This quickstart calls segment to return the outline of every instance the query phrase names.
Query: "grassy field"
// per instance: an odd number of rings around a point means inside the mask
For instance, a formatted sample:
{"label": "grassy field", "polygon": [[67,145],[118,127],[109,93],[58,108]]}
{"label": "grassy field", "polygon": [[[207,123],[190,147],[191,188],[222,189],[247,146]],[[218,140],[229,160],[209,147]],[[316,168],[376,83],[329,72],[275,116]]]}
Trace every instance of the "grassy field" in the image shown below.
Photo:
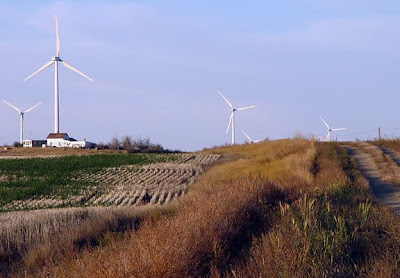
{"label": "grassy field", "polygon": [[[63,253],[42,251],[25,253],[23,260],[9,268],[7,275],[15,277],[111,277],[400,277],[400,221],[397,216],[372,198],[368,186],[352,159],[341,146],[335,143],[319,143],[299,138],[206,150],[203,154],[218,154],[222,159],[199,177],[184,196],[161,207],[150,208],[145,212],[125,212],[132,224],[122,232],[110,224],[110,232],[102,231],[86,236],[86,241],[80,240],[87,230],[82,223],[82,230],[66,231],[62,238],[76,238]],[[92,214],[82,222],[93,228],[92,223],[112,223],[111,219],[125,218],[124,213],[104,213],[104,220],[101,212]],[[50,246],[39,242],[35,250],[42,250],[39,246]],[[58,244],[50,240],[53,236],[43,242],[51,241],[57,249]],[[24,250],[31,250],[28,243]]]}

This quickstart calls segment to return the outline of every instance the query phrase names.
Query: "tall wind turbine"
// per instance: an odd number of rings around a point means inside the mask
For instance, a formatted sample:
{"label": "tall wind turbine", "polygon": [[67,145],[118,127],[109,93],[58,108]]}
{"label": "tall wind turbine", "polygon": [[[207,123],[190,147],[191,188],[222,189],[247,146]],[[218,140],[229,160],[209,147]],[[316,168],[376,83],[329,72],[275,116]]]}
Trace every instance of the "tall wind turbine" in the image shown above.
{"label": "tall wind turbine", "polygon": [[259,139],[257,140],[253,140],[242,130],[241,130],[244,135],[246,136],[250,143],[256,143],[266,140],[266,138]]}
{"label": "tall wind turbine", "polygon": [[42,102],[39,103],[28,109],[24,111],[22,111],[16,107],[9,103],[3,100],[4,104],[5,103],[17,111],[20,116],[20,144],[24,143],[23,142],[23,126],[24,114],[29,112],[31,111],[41,104]]}
{"label": "tall wind turbine", "polygon": [[336,128],[334,129],[330,128],[326,121],[321,117],[323,116],[320,116],[321,120],[323,121],[327,128],[328,132],[326,137],[326,141],[330,142],[331,140],[331,132],[340,131],[340,130],[344,130],[347,128]]}
{"label": "tall wind turbine", "polygon": [[234,145],[235,143],[235,113],[236,111],[240,111],[248,109],[255,107],[254,105],[252,106],[245,107],[239,108],[234,108],[232,105],[225,97],[219,90],[218,92],[228,105],[230,107],[231,111],[230,119],[228,125],[226,132],[227,134],[231,125],[232,129],[231,127],[232,133],[232,143],[230,144]]}
{"label": "tall wind turbine", "polygon": [[58,26],[58,19],[56,15],[55,19],[56,23],[56,56],[52,56],[50,61],[48,62],[43,66],[31,75],[27,77],[24,81],[25,81],[42,71],[48,67],[54,64],[55,66],[55,101],[54,105],[55,109],[54,120],[54,133],[59,133],[59,93],[58,70],[58,64],[59,62],[69,69],[76,72],[77,73],[90,80],[90,81],[94,81],[93,80],[70,65],[60,58],[60,44]]}

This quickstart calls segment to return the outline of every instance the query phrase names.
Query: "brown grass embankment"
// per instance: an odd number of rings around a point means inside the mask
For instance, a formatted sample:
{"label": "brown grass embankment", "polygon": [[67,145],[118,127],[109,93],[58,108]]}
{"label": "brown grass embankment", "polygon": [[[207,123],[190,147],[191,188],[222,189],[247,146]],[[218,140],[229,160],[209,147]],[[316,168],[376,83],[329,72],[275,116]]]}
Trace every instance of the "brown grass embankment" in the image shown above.
{"label": "brown grass embankment", "polygon": [[266,178],[277,183],[282,187],[288,186],[291,187],[295,183],[297,188],[301,190],[301,186],[308,187],[313,183],[313,175],[310,169],[315,158],[316,154],[315,144],[313,141],[302,139],[286,139],[282,140],[270,141],[262,143],[219,147],[205,152],[211,152],[219,154],[223,157],[235,157],[235,160],[215,166],[211,172],[202,177],[202,186],[213,185],[217,183],[231,181],[239,178],[243,176],[258,177]]}
{"label": "brown grass embankment", "polygon": [[[313,184],[313,177],[310,172],[315,158],[315,149],[314,142],[301,139],[266,142],[261,144],[218,148],[214,151],[225,156],[237,156],[236,160],[222,163],[211,168],[198,180],[195,187],[179,202],[168,207],[176,213],[153,220],[146,220],[139,230],[121,240],[117,240],[98,250],[89,250],[74,260],[67,259],[48,263],[44,269],[37,269],[37,276],[43,275],[47,272],[58,277],[195,277],[209,275],[214,268],[222,272],[245,253],[251,243],[251,239],[270,227],[274,221],[273,212],[286,199],[296,195],[302,190]],[[278,186],[269,180],[277,181],[282,186]]]}
{"label": "brown grass embankment", "polygon": [[215,271],[212,276],[217,277],[225,276],[232,277],[399,277],[400,233],[400,222],[397,215],[391,212],[384,205],[378,204],[373,201],[366,183],[354,162],[341,147],[335,144],[322,143],[317,145],[318,151],[318,172],[315,180],[318,190],[314,192],[309,192],[291,204],[282,204],[276,214],[275,225],[260,237],[253,240],[253,244],[246,258],[228,271],[223,273]]}

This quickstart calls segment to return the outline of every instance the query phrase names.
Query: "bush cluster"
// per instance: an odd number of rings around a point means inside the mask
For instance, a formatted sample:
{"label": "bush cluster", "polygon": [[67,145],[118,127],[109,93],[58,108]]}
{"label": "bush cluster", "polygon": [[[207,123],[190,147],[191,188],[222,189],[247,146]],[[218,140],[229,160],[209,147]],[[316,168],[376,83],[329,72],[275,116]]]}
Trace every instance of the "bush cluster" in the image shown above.
{"label": "bush cluster", "polygon": [[115,135],[108,143],[98,143],[97,146],[98,149],[105,149],[124,150],[129,153],[170,153],[181,152],[178,150],[170,150],[166,149],[160,144],[152,143],[149,138],[143,138],[139,137],[135,139],[128,135],[124,136],[120,139]]}

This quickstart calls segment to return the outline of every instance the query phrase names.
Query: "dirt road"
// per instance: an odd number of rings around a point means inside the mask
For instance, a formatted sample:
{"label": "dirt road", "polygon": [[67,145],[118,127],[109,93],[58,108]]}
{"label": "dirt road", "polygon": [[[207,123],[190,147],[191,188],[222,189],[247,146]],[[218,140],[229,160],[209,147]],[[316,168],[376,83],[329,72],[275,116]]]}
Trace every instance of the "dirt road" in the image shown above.
{"label": "dirt road", "polygon": [[382,181],[381,177],[379,173],[378,168],[373,160],[370,155],[362,152],[356,148],[348,146],[345,146],[349,154],[353,156],[356,162],[359,169],[368,181],[373,194],[377,200],[384,203],[395,212],[400,214],[400,188],[396,186],[386,182]]}

